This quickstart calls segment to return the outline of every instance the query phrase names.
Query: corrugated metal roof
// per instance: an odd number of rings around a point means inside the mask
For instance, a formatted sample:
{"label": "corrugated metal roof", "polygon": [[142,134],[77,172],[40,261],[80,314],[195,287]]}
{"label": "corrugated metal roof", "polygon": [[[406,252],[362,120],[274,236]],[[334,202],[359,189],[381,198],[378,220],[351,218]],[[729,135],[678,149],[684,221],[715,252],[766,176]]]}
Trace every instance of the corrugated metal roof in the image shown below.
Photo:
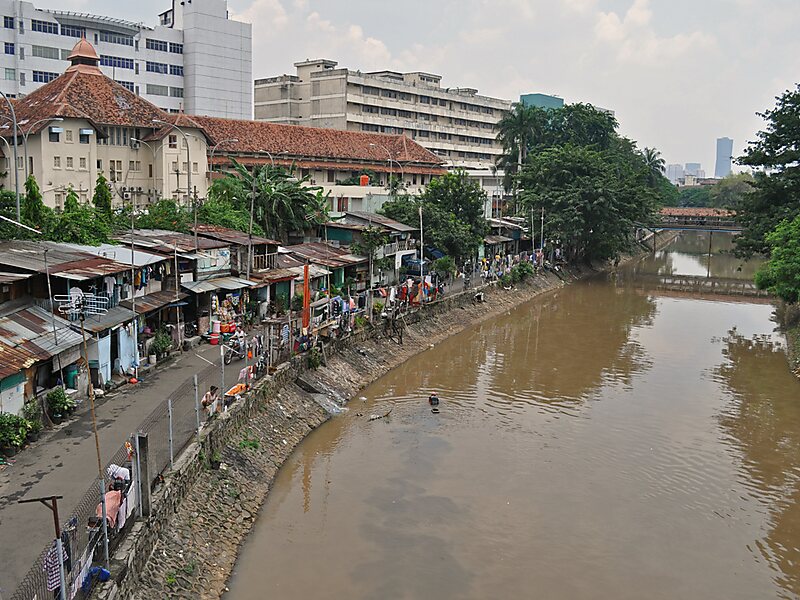
{"label": "corrugated metal roof", "polygon": [[[245,246],[249,245],[249,236],[247,232],[232,229],[219,226],[205,224],[201,224],[191,230],[196,232],[201,236],[226,242],[233,244]],[[262,245],[280,245],[280,242],[257,235],[252,235],[252,243]]]}
{"label": "corrugated metal roof", "polygon": [[491,245],[514,241],[514,239],[499,235],[491,235],[484,238],[484,242]]}
{"label": "corrugated metal roof", "polygon": [[[136,315],[130,308],[126,308],[122,306],[117,306],[110,309],[104,314],[90,317],[85,320],[84,324],[84,328],[88,331],[95,333],[108,329],[132,320]],[[73,327],[80,328],[80,322],[73,322]]]}
{"label": "corrugated metal roof", "polygon": [[0,380],[16,374],[20,371],[29,367],[38,362],[39,358],[31,352],[22,347],[12,347],[0,342]]}
{"label": "corrugated metal roof", "polygon": [[339,268],[368,262],[368,258],[350,254],[348,250],[332,246],[323,242],[312,242],[286,247],[288,251],[313,263],[331,268]]}
{"label": "corrugated metal roof", "polygon": [[290,268],[275,268],[265,271],[251,274],[252,279],[260,281],[259,287],[265,284],[269,284],[282,281],[286,281],[294,279],[296,275],[295,271]]}
{"label": "corrugated metal roof", "polygon": [[[68,245],[49,242],[14,241],[0,242],[0,265],[8,266],[33,272],[44,273],[48,270],[52,276],[81,281],[127,270],[129,266],[94,254],[82,251]],[[45,265],[45,248],[47,252],[47,269]]]}
{"label": "corrugated metal roof", "polygon": [[193,252],[196,248],[200,250],[222,248],[229,247],[229,243],[198,236],[195,244],[195,236],[178,232],[163,230],[135,229],[132,234],[127,231],[117,234],[114,239],[129,244],[132,235],[133,235],[135,245],[167,255],[173,254],[176,248],[178,252]]}
{"label": "corrugated metal roof", "polygon": [[34,274],[30,273],[24,274],[16,273],[12,273],[0,272],[0,284],[4,284],[11,283],[24,280],[29,278]]}
{"label": "corrugated metal roof", "polygon": [[[22,348],[31,355],[35,356],[39,360],[46,360],[62,352],[70,349],[82,343],[83,338],[72,329],[69,322],[37,306],[25,306],[13,310],[0,317],[0,342],[12,348]],[[55,323],[56,338],[53,334],[53,323]]]}
{"label": "corrugated metal roof", "polygon": [[[135,310],[137,314],[144,314],[161,308],[176,301],[176,295],[175,291],[166,290],[135,298]],[[131,309],[132,304],[131,300],[120,301],[120,305],[126,308]],[[179,292],[177,299],[180,300],[186,299],[189,295],[184,292]]]}
{"label": "corrugated metal roof", "polygon": [[[131,259],[131,253],[130,246],[107,244],[103,244],[97,247],[72,244],[63,244],[64,246],[100,257],[106,258],[130,267]],[[140,267],[158,263],[164,261],[166,257],[162,255],[144,251],[140,248],[135,248],[134,255],[134,266]],[[135,240],[133,245],[137,246]]]}
{"label": "corrugated metal roof", "polygon": [[401,232],[411,232],[418,231],[419,227],[410,226],[382,215],[360,211],[348,211],[344,213],[347,216],[352,216],[357,219],[365,221],[368,223],[379,224],[390,229]]}
{"label": "corrugated metal roof", "polygon": [[182,283],[182,287],[187,289],[194,293],[202,293],[217,290],[228,290],[232,291],[239,290],[243,288],[257,286],[258,282],[248,280],[235,277],[221,277],[217,278],[192,282]]}
{"label": "corrugated metal roof", "polygon": [[[332,273],[328,270],[316,265],[309,265],[309,277],[312,279],[329,275]],[[296,267],[290,267],[288,270],[293,272],[296,275],[295,280],[304,280],[304,266],[298,266]]]}

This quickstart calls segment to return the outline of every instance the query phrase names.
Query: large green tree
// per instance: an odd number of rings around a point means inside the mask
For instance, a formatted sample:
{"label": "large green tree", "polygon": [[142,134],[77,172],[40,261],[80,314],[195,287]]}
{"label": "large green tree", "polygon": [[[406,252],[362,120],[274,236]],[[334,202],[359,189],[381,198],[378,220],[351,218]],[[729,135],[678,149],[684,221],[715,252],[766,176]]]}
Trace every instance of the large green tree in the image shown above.
{"label": "large green tree", "polygon": [[792,90],[788,90],[776,98],[776,104],[774,108],[758,114],[766,121],[765,127],[750,144],[738,162],[755,168],[753,192],[744,196],[736,205],[737,219],[744,227],[743,233],[736,238],[737,252],[743,256],[750,256],[755,253],[769,253],[773,247],[767,242],[767,235],[783,221],[792,221],[800,212],[800,83]]}
{"label": "large green tree", "polygon": [[784,220],[771,232],[765,238],[770,250],[770,258],[757,273],[755,280],[758,287],[762,289],[766,289],[786,302],[793,303],[800,301],[800,214],[791,221]]}
{"label": "large green tree", "polygon": [[92,245],[97,245],[109,242],[110,228],[107,219],[98,217],[95,206],[80,203],[77,194],[70,187],[65,200],[63,212],[59,215],[51,237],[55,241],[69,243]]}
{"label": "large green tree", "polygon": [[296,178],[291,170],[267,165],[249,169],[232,158],[234,170],[213,183],[208,195],[213,199],[225,198],[237,209],[249,212],[252,203],[255,223],[259,224],[265,233],[271,237],[286,241],[290,231],[304,230],[308,224],[309,205],[316,206],[316,194],[321,188],[309,185],[309,177]]}
{"label": "large green tree", "polygon": [[109,224],[112,220],[112,194],[107,181],[103,174],[99,173],[97,177],[93,198],[93,202],[97,215],[105,219]]}
{"label": "large green tree", "polygon": [[545,217],[545,238],[559,242],[570,259],[582,258],[588,260],[609,258],[628,248],[636,225],[650,222],[658,202],[658,194],[649,184],[650,170],[640,153],[635,152],[635,145],[627,140],[621,139],[616,142],[616,148],[603,151],[589,147],[571,145],[551,148],[532,156],[520,176],[524,202],[527,208],[537,213],[543,209]]}
{"label": "large green tree", "polygon": [[139,215],[136,221],[138,227],[148,229],[161,229],[182,232],[188,232],[193,221],[193,212],[172,199],[162,199],[148,206],[147,211],[143,214]]}
{"label": "large green tree", "polygon": [[[39,187],[33,175],[29,175],[25,182],[25,195],[21,201],[21,218],[23,223],[29,226],[40,230],[47,236],[52,228],[54,220],[54,215],[52,210],[44,204],[43,198]],[[22,230],[18,233],[23,237],[27,237]]]}

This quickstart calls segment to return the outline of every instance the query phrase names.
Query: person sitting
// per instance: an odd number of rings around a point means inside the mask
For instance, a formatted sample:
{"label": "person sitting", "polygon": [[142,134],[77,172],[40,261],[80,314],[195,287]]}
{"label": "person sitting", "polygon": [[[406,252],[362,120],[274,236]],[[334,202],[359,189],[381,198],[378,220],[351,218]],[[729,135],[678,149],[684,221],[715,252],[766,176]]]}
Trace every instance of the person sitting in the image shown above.
{"label": "person sitting", "polygon": [[439,405],[439,400],[438,396],[436,392],[432,392],[430,396],[429,397],[429,403],[430,405],[435,407]]}

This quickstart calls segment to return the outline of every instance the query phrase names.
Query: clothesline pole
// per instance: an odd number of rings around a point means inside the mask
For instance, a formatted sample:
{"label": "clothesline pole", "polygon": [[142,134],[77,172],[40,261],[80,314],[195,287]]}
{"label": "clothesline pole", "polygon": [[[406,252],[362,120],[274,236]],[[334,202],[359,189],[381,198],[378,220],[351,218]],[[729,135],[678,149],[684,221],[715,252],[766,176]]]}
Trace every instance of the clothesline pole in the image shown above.
{"label": "clothesline pole", "polygon": [[35,502],[39,502],[52,511],[54,522],[56,550],[59,569],[59,599],[66,600],[66,580],[64,568],[64,551],[61,538],[61,533],[57,502],[58,500],[63,498],[63,496],[55,496],[51,496],[34,498],[17,501],[21,504]]}
{"label": "clothesline pole", "polygon": [[197,374],[194,374],[193,379],[194,387],[195,405],[197,432],[198,443],[200,443],[200,411],[199,398],[198,379]]}

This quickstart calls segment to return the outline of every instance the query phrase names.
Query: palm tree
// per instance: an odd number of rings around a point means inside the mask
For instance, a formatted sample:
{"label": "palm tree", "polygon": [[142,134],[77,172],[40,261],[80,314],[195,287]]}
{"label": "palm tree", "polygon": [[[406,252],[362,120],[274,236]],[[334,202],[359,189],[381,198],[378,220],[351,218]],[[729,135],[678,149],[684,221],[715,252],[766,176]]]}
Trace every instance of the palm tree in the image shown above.
{"label": "palm tree", "polygon": [[[505,150],[505,160],[502,161],[506,169],[516,166],[515,172],[519,171],[527,156],[528,149],[534,140],[534,133],[537,123],[536,110],[521,103],[514,103],[509,111],[505,113],[496,126],[498,133],[498,139]],[[512,162],[516,158],[516,165]]]}
{"label": "palm tree", "polygon": [[660,177],[664,175],[666,163],[660,152],[655,148],[649,148],[645,147],[642,153],[642,156],[649,173],[649,179],[652,186]]}

